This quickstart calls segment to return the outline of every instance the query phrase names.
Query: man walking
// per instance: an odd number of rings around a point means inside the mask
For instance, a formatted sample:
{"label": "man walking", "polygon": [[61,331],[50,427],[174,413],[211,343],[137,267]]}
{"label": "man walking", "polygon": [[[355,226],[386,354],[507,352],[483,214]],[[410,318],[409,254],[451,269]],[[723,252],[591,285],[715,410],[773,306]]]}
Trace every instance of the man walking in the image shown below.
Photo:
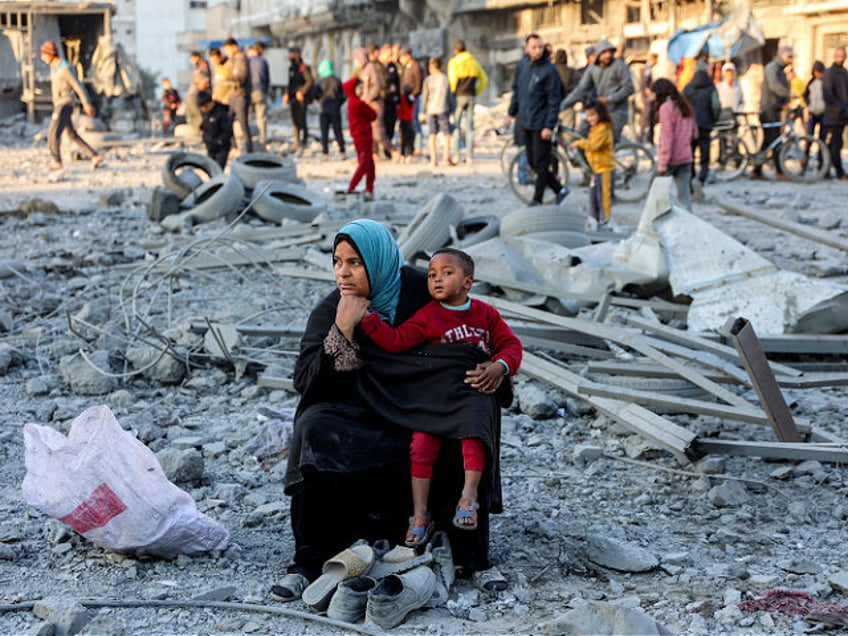
{"label": "man walking", "polygon": [[264,45],[258,41],[249,47],[247,53],[251,90],[250,95],[251,105],[257,125],[258,133],[258,141],[263,150],[267,141],[267,106],[269,94],[269,69],[267,60],[263,57]]}
{"label": "man walking", "polygon": [[233,115],[234,133],[237,129],[240,133],[235,135],[238,139],[240,154],[252,153],[252,142],[248,119],[249,103],[251,91],[250,82],[250,76],[246,57],[234,38],[228,38],[224,43],[223,48],[225,53],[232,63],[232,68],[229,80],[232,89],[230,99],[230,111]]}
{"label": "man walking", "polygon": [[556,203],[560,205],[569,192],[568,188],[559,183],[555,173],[551,171],[551,148],[553,131],[558,121],[559,105],[562,99],[562,87],[557,70],[547,56],[543,42],[538,34],[530,34],[526,40],[525,50],[528,56],[528,64],[520,65],[513,86],[513,93],[508,113],[508,121],[517,116],[517,124],[524,133],[526,142],[526,153],[531,167],[535,172],[536,176],[534,196],[529,206],[541,205],[545,189],[549,186],[556,194]]}
{"label": "man walking", "polygon": [[612,119],[614,136],[616,143],[620,138],[622,130],[628,119],[629,105],[628,99],[634,92],[634,86],[629,69],[622,59],[615,57],[616,47],[606,40],[599,40],[592,50],[596,58],[595,63],[587,67],[576,87],[566,96],[561,105],[561,109],[569,108],[578,102],[585,102],[593,97],[606,106]]}
{"label": "man walking", "polygon": [[486,88],[488,81],[487,75],[475,58],[467,50],[463,40],[457,39],[454,45],[454,55],[448,62],[447,73],[451,91],[455,98],[453,145],[456,149],[457,159],[459,159],[461,145],[460,140],[464,142],[466,163],[471,164],[473,160],[474,137],[473,132],[473,126],[475,98],[481,94]]}
{"label": "man walking", "polygon": [[302,60],[300,47],[292,45],[289,49],[289,58],[290,64],[287,91],[284,97],[284,104],[289,105],[294,134],[294,140],[293,147],[294,151],[302,153],[304,148],[308,145],[307,113],[308,99],[311,94],[314,82],[313,76],[310,67]]}
{"label": "man walking", "polygon": [[415,134],[415,146],[416,154],[420,154],[422,129],[419,119],[420,109],[420,99],[423,83],[423,71],[419,62],[412,56],[410,48],[404,46],[400,48],[398,60],[401,67],[401,87],[409,85],[411,89],[410,95],[414,101],[413,119],[412,123]]}
{"label": "man walking", "polygon": [[92,148],[79,135],[72,124],[72,116],[75,103],[74,93],[78,96],[87,115],[93,116],[95,111],[84,89],[78,80],[70,64],[59,56],[58,48],[54,41],[46,40],[40,48],[40,59],[50,67],[51,89],[53,111],[48,131],[48,146],[53,160],[48,169],[52,171],[61,170],[62,166],[61,149],[61,136],[66,130],[71,140],[82,148],[91,160],[92,169],[97,169],[104,158]]}
{"label": "man walking", "polygon": [[823,77],[823,94],[826,106],[823,120],[827,142],[833,168],[837,179],[846,179],[846,174],[843,167],[841,156],[843,144],[843,134],[845,125],[848,121],[848,71],[844,67],[846,56],[846,47],[839,47],[834,51],[833,65],[826,70]]}
{"label": "man walking", "polygon": [[[759,116],[761,124],[780,122],[782,113],[788,108],[790,97],[790,86],[784,70],[787,65],[791,64],[794,58],[793,48],[789,46],[781,46],[778,51],[778,55],[764,67],[764,78],[761,91],[761,100]],[[763,126],[763,140],[760,147],[760,151],[768,147],[780,134],[780,126]],[[781,171],[776,152],[772,154],[778,181],[788,179]],[[754,179],[763,179],[762,164],[755,166],[750,176]]]}

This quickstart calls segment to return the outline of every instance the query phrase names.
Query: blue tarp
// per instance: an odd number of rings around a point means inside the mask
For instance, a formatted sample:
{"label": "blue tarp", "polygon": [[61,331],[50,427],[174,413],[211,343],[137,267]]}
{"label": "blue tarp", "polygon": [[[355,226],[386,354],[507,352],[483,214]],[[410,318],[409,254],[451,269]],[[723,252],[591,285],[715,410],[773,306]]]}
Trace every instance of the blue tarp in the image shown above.
{"label": "blue tarp", "polygon": [[726,18],[720,21],[713,22],[688,30],[677,30],[670,39],[668,46],[668,58],[676,64],[684,57],[695,57],[706,45],[712,57],[729,59],[758,48],[765,44],[761,31],[752,16],[748,14],[744,19]]}
{"label": "blue tarp", "polygon": [[[249,37],[245,38],[236,38],[239,45],[243,50],[255,43],[260,42],[267,47],[267,45],[274,41],[274,38],[266,37]],[[207,50],[214,48],[221,48],[226,40],[227,39],[215,39],[213,40],[200,40],[198,43],[202,50]]]}

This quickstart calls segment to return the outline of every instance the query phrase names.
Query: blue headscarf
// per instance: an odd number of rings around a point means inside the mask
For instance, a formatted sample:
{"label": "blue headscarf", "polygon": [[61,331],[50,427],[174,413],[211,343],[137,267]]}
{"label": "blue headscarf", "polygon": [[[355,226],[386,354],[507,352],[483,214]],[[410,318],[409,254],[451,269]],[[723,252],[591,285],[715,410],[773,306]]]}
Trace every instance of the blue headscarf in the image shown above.
{"label": "blue headscarf", "polygon": [[348,239],[362,258],[365,265],[370,287],[370,293],[368,298],[371,302],[371,309],[377,312],[387,321],[393,324],[401,287],[401,268],[403,264],[403,257],[395,240],[387,228],[373,220],[367,219],[360,219],[351,222],[342,227],[337,234],[334,241],[334,247],[342,240]]}

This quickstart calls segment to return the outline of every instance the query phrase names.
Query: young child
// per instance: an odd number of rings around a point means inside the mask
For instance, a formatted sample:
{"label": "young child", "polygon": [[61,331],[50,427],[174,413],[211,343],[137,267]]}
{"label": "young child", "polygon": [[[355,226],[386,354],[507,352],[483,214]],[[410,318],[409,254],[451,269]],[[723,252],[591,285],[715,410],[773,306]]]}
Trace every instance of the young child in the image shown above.
{"label": "young child", "polygon": [[605,104],[599,101],[589,101],[584,105],[587,121],[590,127],[587,138],[575,141],[570,144],[572,149],[578,148],[584,151],[592,172],[589,188],[589,216],[596,221],[598,226],[606,225],[611,217],[611,209],[613,193],[613,173],[616,166],[615,160],[612,121]]}
{"label": "young child", "polygon": [[360,80],[354,77],[347,80],[343,85],[343,90],[348,99],[348,125],[357,155],[357,167],[348,186],[348,193],[353,193],[363,176],[366,178],[364,200],[373,200],[373,194],[375,178],[375,166],[372,151],[373,140],[372,123],[377,117],[377,112],[361,99]]}
{"label": "young child", "polygon": [[443,165],[451,165],[450,157],[451,135],[449,116],[450,116],[450,89],[449,80],[442,70],[443,63],[441,57],[437,56],[429,58],[428,65],[428,75],[423,84],[421,96],[421,114],[422,120],[427,122],[429,130],[430,165],[435,168],[438,164],[437,157],[437,135],[441,135],[443,140]]}
{"label": "young child", "polygon": [[402,87],[402,91],[397,108],[397,113],[399,124],[401,153],[404,163],[408,162],[414,154],[414,141],[415,133],[413,125],[413,121],[415,105],[415,98],[412,94],[413,88],[410,84],[406,84]]}
{"label": "young child", "polygon": [[[522,356],[522,345],[494,307],[481,301],[469,299],[468,294],[473,282],[474,262],[465,252],[451,248],[443,248],[435,252],[429,262],[428,289],[433,300],[395,329],[383,321],[378,313],[372,311],[359,323],[363,332],[382,348],[391,352],[401,352],[423,343],[470,343],[478,346],[491,356],[491,360],[479,366],[483,368],[481,391],[493,394],[505,379],[517,372]],[[413,548],[424,544],[434,529],[428,511],[428,498],[433,468],[442,440],[423,431],[414,431],[411,444],[413,515],[410,519],[405,544]],[[462,438],[462,446],[465,480],[461,498],[452,523],[460,529],[475,530],[477,526],[478,488],[485,467],[486,447],[480,438]]]}
{"label": "young child", "polygon": [[693,157],[691,142],[698,137],[698,129],[692,108],[688,102],[668,79],[662,78],[655,81],[650,88],[656,97],[657,119],[660,125],[660,132],[657,157],[657,175],[673,175],[677,189],[678,200],[686,209],[691,211],[691,176]]}
{"label": "young child", "polygon": [[232,117],[227,107],[214,100],[208,91],[199,91],[196,100],[202,114],[202,122],[201,127],[204,144],[206,147],[208,156],[212,157],[223,169],[226,165],[232,144]]}
{"label": "young child", "polygon": [[166,136],[172,132],[172,128],[175,124],[177,111],[181,103],[181,100],[178,91],[173,87],[169,78],[162,78],[162,84],[163,92],[162,96],[163,112],[163,132]]}

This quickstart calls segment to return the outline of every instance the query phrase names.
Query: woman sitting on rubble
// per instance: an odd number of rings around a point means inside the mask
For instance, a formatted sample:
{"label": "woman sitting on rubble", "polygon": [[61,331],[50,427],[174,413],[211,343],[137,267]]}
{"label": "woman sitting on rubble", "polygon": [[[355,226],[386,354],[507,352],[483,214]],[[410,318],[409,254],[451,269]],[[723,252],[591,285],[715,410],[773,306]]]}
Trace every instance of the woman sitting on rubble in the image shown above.
{"label": "woman sitting on rubble", "polygon": [[[432,417],[453,417],[458,408],[472,408],[494,419],[493,424],[500,431],[500,402],[511,398],[509,383],[502,383],[509,396],[489,396],[481,391],[477,366],[486,356],[480,349],[433,343],[415,352],[393,354],[382,351],[359,331],[358,325],[369,307],[397,326],[430,301],[425,273],[404,265],[402,254],[388,230],[377,222],[363,219],[346,224],[334,238],[333,265],[337,289],[320,301],[309,317],[294,371],[294,386],[302,396],[296,413],[284,490],[291,498],[291,520],[296,552],[284,578],[270,590],[282,600],[298,599],[307,585],[321,574],[323,562],[358,539],[400,541],[405,534],[411,502],[408,477],[411,431],[398,427],[407,424],[410,405]],[[464,481],[459,440],[446,440],[437,464],[430,497],[431,511],[436,527],[447,531],[459,574],[472,576],[477,585],[489,591],[505,589],[508,583],[489,561],[489,513],[501,513],[500,478],[496,468],[484,475],[479,494],[478,529],[474,533],[455,529],[451,522]],[[445,377],[451,385],[464,383],[476,390],[454,391],[445,388]],[[491,448],[485,465],[497,467],[498,448]]]}

